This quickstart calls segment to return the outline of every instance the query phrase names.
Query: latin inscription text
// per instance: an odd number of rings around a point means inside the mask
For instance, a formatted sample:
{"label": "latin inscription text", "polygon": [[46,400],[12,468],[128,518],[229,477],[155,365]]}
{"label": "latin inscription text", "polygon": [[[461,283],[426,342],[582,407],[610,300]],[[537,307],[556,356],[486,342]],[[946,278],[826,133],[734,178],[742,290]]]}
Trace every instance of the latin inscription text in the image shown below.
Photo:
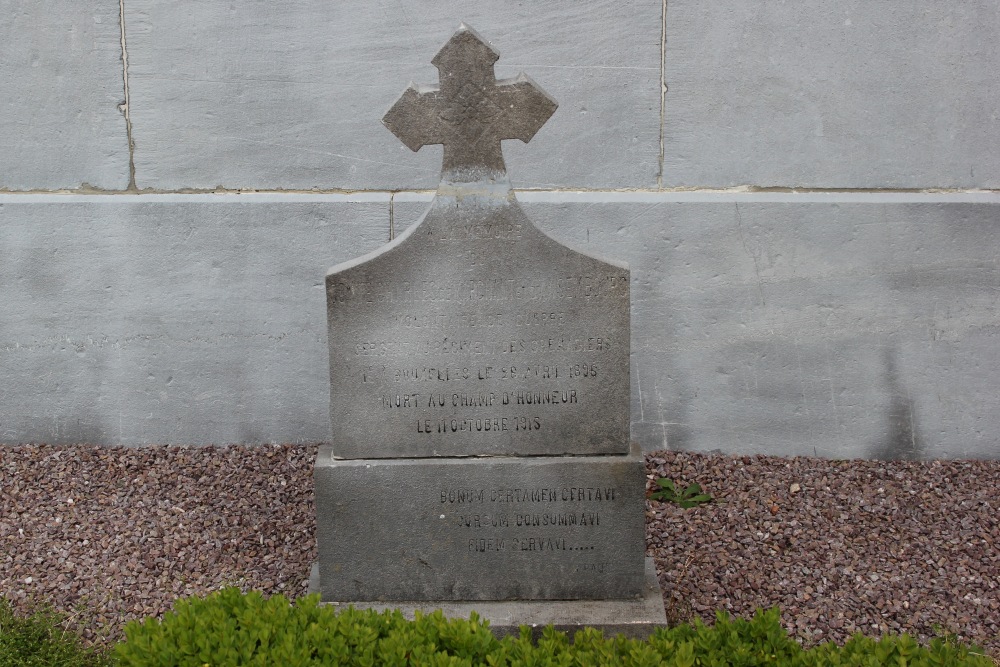
{"label": "latin inscription text", "polygon": [[[443,508],[454,512],[449,520],[458,530],[481,531],[501,531],[501,536],[469,537],[465,543],[468,551],[474,553],[503,552],[529,552],[592,551],[595,547],[587,530],[601,526],[602,518],[600,508],[602,504],[614,502],[619,496],[618,488],[612,487],[567,487],[502,488],[453,488],[440,490],[440,503]],[[555,529],[555,533],[545,531]]]}

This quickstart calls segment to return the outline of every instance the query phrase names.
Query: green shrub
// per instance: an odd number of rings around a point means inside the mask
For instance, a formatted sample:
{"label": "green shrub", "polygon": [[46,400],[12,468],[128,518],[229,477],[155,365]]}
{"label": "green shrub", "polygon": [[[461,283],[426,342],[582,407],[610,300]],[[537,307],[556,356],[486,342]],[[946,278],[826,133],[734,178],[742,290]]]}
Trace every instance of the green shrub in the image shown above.
{"label": "green shrub", "polygon": [[38,609],[28,616],[20,616],[15,613],[8,600],[0,597],[0,667],[101,667],[112,664],[108,657],[97,649],[84,646],[80,637],[61,628],[63,617],[49,608]]}
{"label": "green shrub", "polygon": [[576,632],[572,644],[565,634],[546,627],[537,643],[532,641],[530,629],[523,627],[519,636],[496,640],[485,623],[474,615],[469,620],[445,619],[440,611],[408,621],[398,612],[359,611],[350,607],[337,613],[332,607],[319,605],[319,596],[308,596],[293,604],[281,595],[266,599],[258,593],[244,594],[232,587],[203,598],[182,599],[161,621],[154,619],[129,623],[125,629],[126,640],[115,647],[115,655],[123,666],[157,666],[316,665],[459,667],[478,665],[520,667],[578,667],[599,666],[652,667],[750,667],[770,665],[785,667],[883,666],[902,667],[992,667],[991,661],[952,641],[937,640],[924,648],[905,635],[877,641],[858,635],[841,648],[832,643],[805,650],[781,628],[778,610],[760,611],[750,620],[732,619],[720,613],[712,628],[700,622],[655,631],[647,642],[619,637],[605,639],[599,631],[589,628]]}
{"label": "green shrub", "polygon": [[244,596],[237,588],[226,588],[203,599],[193,598],[180,601],[162,620],[133,621],[126,625],[124,642],[115,647],[115,656],[125,666],[281,665],[291,667],[299,665],[468,665],[484,663],[498,643],[486,625],[477,620],[448,620],[439,612],[409,622],[398,611],[380,613],[349,608],[336,613],[331,606],[320,606],[318,594],[303,598],[293,605],[281,594],[267,599],[255,591]]}

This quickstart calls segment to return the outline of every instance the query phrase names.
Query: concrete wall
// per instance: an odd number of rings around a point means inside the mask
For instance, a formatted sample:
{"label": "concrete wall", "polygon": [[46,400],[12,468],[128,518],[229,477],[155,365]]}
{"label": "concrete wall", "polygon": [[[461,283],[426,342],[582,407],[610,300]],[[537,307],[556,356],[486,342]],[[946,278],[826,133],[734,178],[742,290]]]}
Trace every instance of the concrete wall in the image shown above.
{"label": "concrete wall", "polygon": [[429,60],[462,20],[474,27],[499,49],[498,76],[528,72],[561,106],[529,145],[505,142],[506,161],[525,208],[543,230],[567,244],[625,260],[633,267],[633,435],[646,447],[851,457],[1000,457],[1000,269],[996,251],[1000,228],[1000,5],[984,0],[949,5],[929,0],[846,0],[841,3],[740,0],[734,2],[577,0],[513,3],[342,1],[200,3],[145,0],[55,0],[42,6],[9,2],[0,36],[0,250],[0,442],[210,443],[326,440],[329,424],[323,277],[326,267],[376,248],[420,216],[437,181],[441,147],[411,153],[380,125],[379,118],[409,82],[436,82]]}

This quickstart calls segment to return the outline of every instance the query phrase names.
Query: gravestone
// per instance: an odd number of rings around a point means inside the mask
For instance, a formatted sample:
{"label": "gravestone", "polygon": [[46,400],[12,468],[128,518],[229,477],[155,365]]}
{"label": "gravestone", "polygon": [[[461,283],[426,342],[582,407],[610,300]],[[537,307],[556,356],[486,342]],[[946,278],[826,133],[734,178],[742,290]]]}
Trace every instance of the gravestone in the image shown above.
{"label": "gravestone", "polygon": [[434,143],[444,143],[443,181],[432,206],[421,221],[376,254],[330,270],[327,281],[331,366],[331,408],[335,454],[342,458],[627,453],[629,440],[629,284],[627,267],[577,253],[544,235],[527,219],[510,190],[500,146],[501,139],[529,140],[556,109],[556,103],[523,74],[512,80],[495,82],[493,66],[498,54],[468,28],[459,30],[431,62],[439,68],[440,88],[409,87],[383,121],[412,150]]}
{"label": "gravestone", "polygon": [[[621,600],[641,606],[651,590],[644,555],[644,467],[640,451],[629,439],[629,272],[626,265],[572,251],[538,230],[519,207],[507,176],[500,143],[509,138],[528,142],[556,109],[556,103],[524,74],[499,82],[493,73],[498,54],[475,32],[463,24],[431,62],[439,69],[439,86],[409,86],[382,122],[413,151],[430,144],[444,144],[441,182],[431,206],[421,220],[379,251],[332,268],[326,278],[330,359],[332,443],[320,449],[315,470],[319,558],[318,585],[324,601],[438,603],[461,601]],[[657,586],[654,604],[663,615]]]}

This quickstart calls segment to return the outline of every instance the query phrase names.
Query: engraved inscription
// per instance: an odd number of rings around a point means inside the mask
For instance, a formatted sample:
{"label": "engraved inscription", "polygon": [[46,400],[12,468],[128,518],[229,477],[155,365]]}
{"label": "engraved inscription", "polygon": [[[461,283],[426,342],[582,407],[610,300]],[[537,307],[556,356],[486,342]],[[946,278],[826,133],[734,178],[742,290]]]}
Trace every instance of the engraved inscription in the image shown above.
{"label": "engraved inscription", "polygon": [[[503,405],[532,405],[570,403],[578,403],[577,391],[573,389],[564,389],[541,392],[535,391],[524,391],[475,394],[453,394],[449,396],[445,394],[428,394],[427,407],[477,407]],[[407,407],[412,398],[413,408],[418,406],[420,394],[413,394],[391,397],[383,397],[383,406]]]}
{"label": "engraved inscription", "polygon": [[451,337],[411,340],[392,340],[382,339],[359,342],[355,344],[355,353],[359,356],[389,356],[403,354],[513,354],[526,353],[537,354],[549,352],[606,352],[612,350],[615,344],[609,336],[591,336],[586,338],[500,339],[466,339]]}
{"label": "engraved inscription", "polygon": [[[576,404],[580,401],[581,388],[576,383],[600,376],[598,364],[590,362],[560,365],[537,364],[533,365],[433,366],[396,367],[368,365],[362,374],[362,383],[390,382],[409,385],[412,389],[404,393],[381,393],[374,397],[380,409],[405,410],[416,413],[415,427],[416,433],[501,433],[511,431],[531,431],[543,428],[541,416],[500,412],[496,415],[466,416],[467,409],[496,408],[511,406],[555,406]],[[550,381],[555,388],[540,390],[513,388],[501,391],[455,392],[426,391],[428,383],[478,383],[492,386],[529,381]],[[596,337],[588,341],[585,347],[582,341],[577,348],[598,351],[611,349],[609,338]],[[387,341],[382,344],[365,344],[360,347],[365,350],[382,350],[386,356],[397,346]],[[503,350],[524,346],[522,340],[518,345],[502,346]],[[554,340],[544,342],[546,347],[558,346]],[[428,415],[423,408],[429,409],[433,412]],[[441,411],[451,415],[440,417]],[[442,349],[452,349],[447,344]]]}
{"label": "engraved inscription", "polygon": [[457,329],[496,328],[512,322],[515,327],[551,327],[565,324],[567,316],[565,312],[541,312],[535,311],[519,312],[509,315],[494,312],[480,313],[471,311],[454,314],[438,311],[404,313],[396,316],[394,322],[405,329],[436,329],[453,328]]}
{"label": "engraved inscription", "polygon": [[540,430],[542,421],[540,417],[520,416],[510,416],[506,417],[495,417],[452,419],[440,419],[435,422],[429,419],[417,420],[417,433],[461,433],[482,432],[531,431]]}
{"label": "engraved inscription", "polygon": [[432,302],[465,303],[471,304],[486,301],[511,302],[525,301],[580,300],[586,301],[611,299],[627,292],[628,276],[620,274],[605,275],[567,276],[552,279],[523,281],[511,278],[477,278],[452,282],[430,280],[390,282],[386,281],[336,281],[328,288],[328,302],[341,303],[357,300],[373,303],[391,303],[412,304]]}
{"label": "engraved inscription", "polygon": [[[441,519],[448,519],[458,531],[477,533],[463,543],[471,553],[521,552],[593,551],[596,546],[590,531],[603,525],[601,507],[623,497],[616,487],[537,487],[533,488],[453,488],[440,490],[440,506],[452,514],[440,514]],[[477,535],[484,532],[497,533],[490,536]]]}

